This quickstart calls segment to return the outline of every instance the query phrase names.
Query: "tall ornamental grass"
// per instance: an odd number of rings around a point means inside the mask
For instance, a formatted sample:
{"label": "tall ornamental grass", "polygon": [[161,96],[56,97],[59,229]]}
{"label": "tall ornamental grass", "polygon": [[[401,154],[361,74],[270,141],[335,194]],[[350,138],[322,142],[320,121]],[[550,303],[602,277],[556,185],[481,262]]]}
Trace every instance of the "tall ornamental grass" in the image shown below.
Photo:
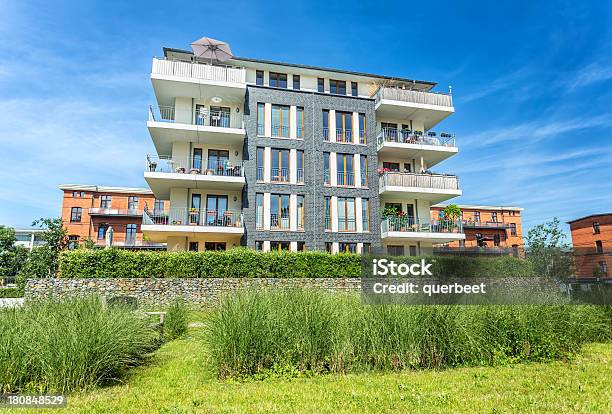
{"label": "tall ornamental grass", "polygon": [[148,353],[155,349],[159,342],[159,334],[150,325],[147,319],[122,306],[104,307],[98,297],[88,297],[27,303],[23,308],[0,309],[0,392],[68,392],[87,388],[121,378],[130,367],[140,364]]}
{"label": "tall ornamental grass", "polygon": [[277,290],[273,291],[247,291],[226,297],[211,317],[205,337],[219,377],[242,377],[275,372],[347,373],[368,370],[392,370],[454,367],[476,365],[492,365],[516,362],[548,360],[566,357],[578,351],[583,342],[610,337],[610,326],[601,307],[589,306],[408,306],[390,305],[370,306],[361,304],[358,296],[305,290]]}

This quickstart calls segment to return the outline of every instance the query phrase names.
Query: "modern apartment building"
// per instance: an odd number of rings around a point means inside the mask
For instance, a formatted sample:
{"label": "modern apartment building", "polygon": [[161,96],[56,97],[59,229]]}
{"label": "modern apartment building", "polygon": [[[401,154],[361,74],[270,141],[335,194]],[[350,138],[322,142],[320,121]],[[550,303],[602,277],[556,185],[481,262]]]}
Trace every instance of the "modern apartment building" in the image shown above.
{"label": "modern apartment building", "polygon": [[41,246],[45,243],[41,236],[44,230],[37,228],[15,228],[14,230],[16,239],[15,246],[20,246],[25,248],[31,251],[35,247]]}
{"label": "modern apartment building", "polygon": [[573,220],[569,222],[574,252],[574,261],[576,268],[576,274],[580,277],[592,277],[607,278],[611,277],[611,273],[609,269],[612,267],[612,213],[595,214]]}
{"label": "modern apartment building", "polygon": [[[451,95],[432,91],[436,84],[431,82],[248,58],[233,57],[222,64],[196,59],[191,51],[164,48],[164,57],[153,59],[151,79],[157,102],[149,108],[148,129],[158,154],[147,156],[144,176],[156,198],[168,201],[169,210],[144,211],[142,230],[152,241],[167,243],[168,250],[221,250],[243,245],[260,250],[326,250],[332,252],[353,252],[382,251],[394,254],[430,254],[434,244],[465,240],[461,224],[430,217],[430,206],[461,195],[457,176],[432,172],[439,163],[458,152],[453,135],[432,130],[454,111]],[[382,211],[386,208],[397,212],[382,219]]]}
{"label": "modern apartment building", "polygon": [[106,246],[106,231],[112,227],[113,231],[113,246],[122,248],[137,249],[166,249],[166,244],[146,241],[141,231],[142,216],[145,208],[163,211],[167,202],[156,200],[151,191],[145,188],[105,187],[107,186],[87,185],[63,184],[58,187],[63,191],[62,210],[61,216],[63,225],[67,230],[69,241],[69,247],[74,247],[79,244],[83,244],[86,240],[90,240],[99,246]]}
{"label": "modern apartment building", "polygon": [[[461,221],[465,236],[465,240],[453,241],[436,247],[435,251],[442,253],[476,253],[509,254],[520,255],[524,246],[521,222],[521,215],[523,208],[517,207],[470,205],[458,205],[461,211]],[[434,205],[431,210],[432,220],[439,219],[443,215],[444,205]]]}

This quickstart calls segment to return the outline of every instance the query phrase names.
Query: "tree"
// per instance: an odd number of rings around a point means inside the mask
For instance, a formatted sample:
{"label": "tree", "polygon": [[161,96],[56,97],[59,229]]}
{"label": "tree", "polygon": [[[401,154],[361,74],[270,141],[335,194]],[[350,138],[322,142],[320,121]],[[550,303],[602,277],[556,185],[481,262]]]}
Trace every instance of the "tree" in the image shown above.
{"label": "tree", "polygon": [[41,238],[46,243],[41,246],[37,247],[32,250],[26,263],[23,269],[23,277],[31,277],[35,278],[48,277],[55,275],[57,271],[60,251],[67,247],[68,242],[66,230],[63,226],[60,218],[42,218],[33,222],[32,226],[37,226],[44,230],[41,234]]}
{"label": "tree", "polygon": [[561,229],[559,220],[555,217],[552,221],[542,224],[536,226],[529,231],[526,240],[528,251],[527,258],[532,264],[535,272],[537,276],[564,278],[571,276],[573,272],[572,265],[571,246],[566,242],[567,237]]}
{"label": "tree", "polygon": [[443,210],[445,218],[450,221],[457,221],[461,216],[461,211],[459,207],[455,204],[449,204]]}
{"label": "tree", "polygon": [[0,278],[7,277],[14,277],[20,272],[26,261],[28,256],[28,251],[24,247],[15,245],[16,239],[14,228],[0,226]]}

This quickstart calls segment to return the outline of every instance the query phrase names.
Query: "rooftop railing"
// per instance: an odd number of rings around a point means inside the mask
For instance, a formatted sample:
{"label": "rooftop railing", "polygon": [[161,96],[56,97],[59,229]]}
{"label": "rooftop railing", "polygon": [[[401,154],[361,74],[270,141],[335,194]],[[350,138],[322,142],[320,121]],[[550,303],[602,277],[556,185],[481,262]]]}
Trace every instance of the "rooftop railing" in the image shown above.
{"label": "rooftop railing", "polygon": [[422,221],[412,217],[406,216],[402,217],[387,217],[382,219],[381,224],[381,233],[394,232],[417,232],[440,233],[463,233],[462,223],[458,221],[442,220]]}
{"label": "rooftop railing", "polygon": [[152,74],[162,75],[213,81],[225,82],[241,84],[245,84],[246,80],[246,70],[243,68],[237,68],[228,66],[214,65],[197,62],[188,62],[157,58],[153,58],[152,67]]}
{"label": "rooftop railing", "polygon": [[373,95],[377,103],[383,99],[421,104],[449,107],[453,107],[452,96],[444,93],[415,90],[381,86]]}
{"label": "rooftop railing", "polygon": [[447,190],[459,190],[459,180],[457,176],[453,175],[426,173],[412,173],[392,172],[383,170],[379,180],[379,187],[381,188],[386,186],[405,187],[427,188]]}
{"label": "rooftop railing", "polygon": [[379,150],[383,146],[385,142],[424,145],[455,147],[455,135],[444,132],[439,133],[434,131],[429,131],[424,134],[422,131],[416,131],[384,127],[377,133],[378,146]]}
{"label": "rooftop railing", "polygon": [[208,159],[197,157],[185,157],[147,156],[145,168],[149,172],[156,172],[186,174],[223,176],[234,177],[239,177],[244,175],[244,171],[242,162],[234,163],[228,161],[215,159]]}
{"label": "rooftop railing", "polygon": [[238,114],[225,111],[220,111],[205,109],[201,109],[194,111],[192,119],[188,122],[178,122],[176,119],[174,106],[149,106],[149,111],[148,120],[156,122],[179,123],[190,125],[207,126],[223,128],[231,128],[244,129],[244,115]]}
{"label": "rooftop railing", "polygon": [[238,211],[222,210],[213,210],[186,208],[171,208],[167,211],[163,212],[156,212],[145,210],[143,216],[143,225],[166,225],[170,226],[175,225],[204,226],[211,227],[228,227],[239,228],[243,227],[242,212]]}

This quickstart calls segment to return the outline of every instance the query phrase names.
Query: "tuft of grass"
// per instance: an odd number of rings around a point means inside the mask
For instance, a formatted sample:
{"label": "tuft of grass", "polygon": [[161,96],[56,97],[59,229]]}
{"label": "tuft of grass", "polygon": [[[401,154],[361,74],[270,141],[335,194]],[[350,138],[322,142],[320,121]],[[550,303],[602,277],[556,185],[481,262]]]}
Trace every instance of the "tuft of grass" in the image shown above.
{"label": "tuft of grass", "polygon": [[0,309],[0,392],[67,392],[86,389],[121,378],[128,368],[142,363],[146,356],[159,345],[159,334],[151,328],[149,322],[134,312],[122,306],[105,307],[98,297],[59,299],[27,303],[23,308]]}
{"label": "tuft of grass", "polygon": [[167,340],[172,340],[180,337],[187,332],[188,324],[188,311],[186,306],[183,301],[175,300],[167,310],[164,325],[164,335]]}
{"label": "tuft of grass", "polygon": [[237,293],[223,299],[218,309],[211,314],[205,336],[212,360],[220,378],[275,375],[279,372],[322,373],[345,373],[372,370],[437,369],[462,366],[495,365],[527,361],[539,361],[565,358],[575,353],[584,342],[610,334],[602,308],[593,306],[434,306],[362,305],[357,295],[342,295],[310,290],[281,290],[272,291],[249,291]]}

